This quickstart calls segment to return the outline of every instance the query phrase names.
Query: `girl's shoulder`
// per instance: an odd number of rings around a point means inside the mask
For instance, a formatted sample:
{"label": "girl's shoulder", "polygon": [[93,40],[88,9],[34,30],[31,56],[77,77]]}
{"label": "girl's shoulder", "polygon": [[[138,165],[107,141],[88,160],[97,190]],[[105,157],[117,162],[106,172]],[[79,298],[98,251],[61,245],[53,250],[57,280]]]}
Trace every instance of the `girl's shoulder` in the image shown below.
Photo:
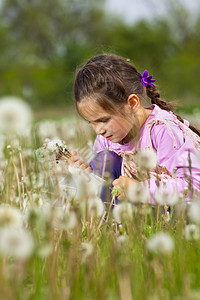
{"label": "girl's shoulder", "polygon": [[189,128],[189,122],[186,120],[184,120],[184,123],[178,120],[176,116],[173,112],[169,112],[161,109],[156,105],[154,105],[154,109],[145,123],[144,134],[145,136],[149,135],[150,142],[153,139],[160,139],[164,136],[172,137],[171,138],[173,141],[174,148],[178,148],[180,144],[182,144],[183,140],[188,139],[192,142],[196,148],[200,148],[200,137],[194,132]]}

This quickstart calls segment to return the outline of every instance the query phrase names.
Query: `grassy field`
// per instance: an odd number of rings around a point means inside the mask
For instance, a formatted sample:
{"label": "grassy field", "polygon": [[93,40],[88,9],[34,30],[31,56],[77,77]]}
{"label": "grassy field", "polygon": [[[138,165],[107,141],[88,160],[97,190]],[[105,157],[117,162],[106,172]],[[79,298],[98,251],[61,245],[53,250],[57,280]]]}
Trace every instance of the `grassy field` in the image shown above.
{"label": "grassy field", "polygon": [[[51,115],[57,116],[55,110],[44,117],[43,112],[36,114],[37,121],[25,130],[13,131],[1,133],[0,162],[0,185],[1,193],[0,216],[0,299],[37,300],[49,299],[92,300],[98,299],[121,300],[137,299],[160,300],[193,300],[200,299],[200,266],[199,262],[200,250],[200,200],[196,196],[189,204],[185,201],[188,191],[184,194],[160,195],[153,206],[147,203],[145,195],[141,204],[141,194],[135,194],[133,198],[126,197],[118,206],[114,206],[116,191],[109,195],[105,204],[99,199],[101,188],[101,181],[75,167],[67,170],[66,160],[56,164],[57,144],[64,148],[64,140],[70,148],[82,150],[86,148],[85,160],[89,160],[92,154],[90,149],[94,136],[88,124],[72,117],[67,119],[61,118],[50,120]],[[106,183],[109,183],[109,176],[106,176]],[[169,206],[174,207],[169,214]],[[194,121],[199,121],[196,115]],[[113,205],[109,202],[112,197]],[[72,109],[69,113],[74,114]]]}

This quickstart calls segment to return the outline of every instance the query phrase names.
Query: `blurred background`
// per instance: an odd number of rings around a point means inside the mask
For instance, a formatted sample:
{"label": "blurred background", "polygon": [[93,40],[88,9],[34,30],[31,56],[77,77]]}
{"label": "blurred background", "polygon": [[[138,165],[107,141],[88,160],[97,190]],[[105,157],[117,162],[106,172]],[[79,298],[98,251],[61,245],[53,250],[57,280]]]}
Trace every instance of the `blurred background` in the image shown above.
{"label": "blurred background", "polygon": [[200,25],[200,0],[194,0],[100,0],[96,1],[90,0],[50,0],[46,1],[36,0],[0,0],[0,97],[8,95],[21,97],[31,106],[37,118],[54,117],[62,116],[74,111],[73,94],[73,82],[76,68],[92,56],[101,53],[112,53],[120,55],[134,63],[141,73],[146,69],[155,76],[162,97],[169,101],[174,100],[179,102],[178,110],[188,113],[200,111]]}

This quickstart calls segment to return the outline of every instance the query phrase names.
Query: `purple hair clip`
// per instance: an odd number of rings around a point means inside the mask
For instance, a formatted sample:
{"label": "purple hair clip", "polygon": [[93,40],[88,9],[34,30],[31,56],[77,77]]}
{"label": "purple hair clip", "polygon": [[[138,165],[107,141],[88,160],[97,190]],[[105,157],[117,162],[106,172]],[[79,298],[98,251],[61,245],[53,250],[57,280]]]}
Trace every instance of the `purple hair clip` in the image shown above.
{"label": "purple hair clip", "polygon": [[139,76],[141,79],[144,86],[147,87],[147,85],[149,85],[153,86],[153,84],[156,80],[151,78],[153,78],[153,75],[148,76],[148,72],[146,69],[143,74],[142,76],[142,74],[138,72]]}

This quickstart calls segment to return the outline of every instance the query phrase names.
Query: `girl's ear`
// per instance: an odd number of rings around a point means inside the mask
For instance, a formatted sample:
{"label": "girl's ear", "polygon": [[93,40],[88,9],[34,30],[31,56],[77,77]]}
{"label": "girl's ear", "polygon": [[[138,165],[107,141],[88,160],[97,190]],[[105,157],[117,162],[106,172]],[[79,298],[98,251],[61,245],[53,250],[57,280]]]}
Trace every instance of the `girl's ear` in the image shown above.
{"label": "girl's ear", "polygon": [[140,106],[140,102],[138,96],[135,94],[131,94],[127,99],[127,103],[131,108],[133,111],[133,112],[137,112]]}

